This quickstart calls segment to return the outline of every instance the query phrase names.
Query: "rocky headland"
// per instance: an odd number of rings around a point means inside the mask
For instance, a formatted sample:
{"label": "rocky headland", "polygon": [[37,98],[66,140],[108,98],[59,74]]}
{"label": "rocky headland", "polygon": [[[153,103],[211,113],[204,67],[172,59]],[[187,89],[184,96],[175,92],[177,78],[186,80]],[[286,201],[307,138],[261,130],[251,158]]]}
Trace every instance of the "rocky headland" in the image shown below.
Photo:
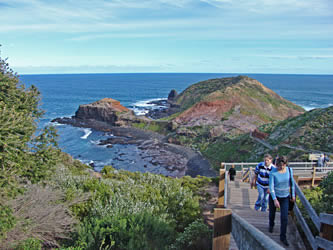
{"label": "rocky headland", "polygon": [[[162,134],[149,130],[140,129],[141,125],[150,126],[155,122],[145,116],[136,117],[132,111],[121,105],[119,101],[109,98],[105,98],[96,102],[89,104],[80,105],[74,116],[71,117],[57,118],[51,121],[63,124],[67,124],[78,127],[92,128],[96,130],[112,133],[112,136],[105,140],[100,140],[99,145],[104,145],[110,148],[115,144],[135,144],[141,151],[141,158],[148,158],[150,163],[167,171],[169,176],[178,177],[186,175],[190,175],[194,177],[198,175],[215,176],[216,172],[211,169],[209,162],[202,157],[199,153],[184,147],[170,144]],[[162,122],[164,127],[168,126],[169,122]]]}
{"label": "rocky headland", "polygon": [[121,105],[118,101],[108,98],[89,104],[81,105],[73,117],[69,118],[58,118],[53,121],[80,127],[89,127],[98,130],[113,132],[114,136],[100,143],[111,148],[113,144],[135,144],[147,154],[151,159],[152,163],[170,170],[172,176],[181,176],[188,173],[194,176],[198,174],[211,176],[217,174],[211,168],[209,162],[200,154],[202,153],[213,163],[225,160],[218,155],[226,148],[215,149],[215,153],[210,152],[212,146],[218,141],[225,143],[229,142],[239,136],[251,133],[259,138],[266,138],[269,134],[259,130],[260,126],[298,116],[304,113],[304,109],[283,98],[257,81],[246,76],[239,76],[230,78],[212,79],[194,84],[179,94],[174,89],[170,93],[167,100],[158,101],[153,104],[165,106],[165,108],[151,111],[145,116],[136,116],[132,111]]}

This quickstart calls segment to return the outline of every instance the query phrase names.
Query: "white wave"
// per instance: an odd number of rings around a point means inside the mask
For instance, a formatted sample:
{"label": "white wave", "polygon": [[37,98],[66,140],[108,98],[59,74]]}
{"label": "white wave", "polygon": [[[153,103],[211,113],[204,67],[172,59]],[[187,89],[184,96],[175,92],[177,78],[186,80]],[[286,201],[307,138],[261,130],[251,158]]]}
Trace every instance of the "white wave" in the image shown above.
{"label": "white wave", "polygon": [[144,109],[133,108],[132,110],[134,111],[135,115],[139,115],[138,116],[147,114],[149,111],[150,110]]}
{"label": "white wave", "polygon": [[95,145],[99,145],[100,141],[101,140],[90,140],[90,144],[91,143]]}
{"label": "white wave", "polygon": [[62,124],[57,122],[48,122],[47,126],[48,125],[57,126],[63,126],[66,124]]}
{"label": "white wave", "polygon": [[155,99],[151,99],[139,101],[133,104],[132,106],[135,107],[153,107],[157,105],[149,103],[155,101],[167,100],[167,98],[153,98]]}
{"label": "white wave", "polygon": [[87,139],[92,132],[90,128],[86,128],[82,130],[84,131],[82,132],[86,133],[81,137],[79,138],[83,139]]}
{"label": "white wave", "polygon": [[309,111],[314,109],[317,107],[309,106],[303,106],[305,105],[301,106],[307,111]]}

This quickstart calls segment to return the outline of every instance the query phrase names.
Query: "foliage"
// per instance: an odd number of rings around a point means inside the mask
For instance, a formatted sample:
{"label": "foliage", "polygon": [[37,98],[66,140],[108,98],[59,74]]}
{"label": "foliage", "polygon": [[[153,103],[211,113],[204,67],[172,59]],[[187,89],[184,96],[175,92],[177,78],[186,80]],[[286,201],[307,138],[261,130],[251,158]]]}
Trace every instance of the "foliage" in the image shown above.
{"label": "foliage", "polygon": [[[135,237],[130,241],[137,247],[140,242],[136,240],[134,233],[120,233],[116,230],[124,230],[124,232],[130,230],[142,232],[142,236],[149,230],[154,231],[160,237],[163,232],[159,232],[155,227],[152,229],[149,221],[153,221],[171,235],[174,240],[177,233],[182,231],[200,216],[199,196],[200,188],[204,187],[210,180],[206,177],[192,178],[188,177],[177,179],[147,173],[131,172],[115,169],[110,166],[106,166],[102,171],[103,178],[99,180],[93,176],[87,175],[76,175],[70,174],[66,168],[59,168],[54,178],[54,185],[61,188],[65,191],[69,189],[75,194],[90,193],[90,198],[82,203],[72,207],[72,211],[76,214],[81,221],[80,228],[76,236],[76,241],[75,246],[80,246],[85,247],[82,242],[88,240],[95,247],[99,244],[106,244],[110,245],[114,241],[116,245],[125,244],[123,237]],[[106,238],[106,232],[103,230],[112,230],[116,231],[112,235],[112,239]],[[148,249],[153,239],[147,238],[146,243],[142,242]],[[91,231],[98,235],[98,239],[89,239]],[[116,248],[119,249],[130,249],[130,245],[121,245],[125,248]],[[136,228],[131,224],[134,220],[139,223]],[[168,243],[164,242],[163,244],[171,244],[169,238],[163,237]],[[141,216],[146,216],[144,221],[139,220]],[[151,249],[163,249],[159,246]]]}
{"label": "foliage", "polygon": [[[322,181],[318,187],[303,189],[302,191],[307,199],[318,215],[321,213],[332,213],[333,201],[333,194],[332,196],[333,188],[333,171],[331,171]],[[314,235],[318,235],[318,232],[310,217],[302,205],[298,198],[297,200],[297,205],[301,208],[302,214]]]}
{"label": "foliage", "polygon": [[8,206],[4,205],[0,205],[0,242],[2,238],[6,237],[6,232],[7,232],[14,227],[16,223],[16,219],[13,215],[13,213],[12,209]]}
{"label": "foliage", "polygon": [[19,243],[15,248],[15,250],[40,250],[42,249],[42,245],[40,240],[33,238],[29,238]]}
{"label": "foliage", "polygon": [[200,220],[197,220],[193,222],[186,228],[185,228],[184,232],[179,234],[175,242],[172,244],[171,249],[175,249],[176,250],[180,249],[185,250],[198,250],[211,249],[211,245],[212,239],[211,241],[212,230]]}
{"label": "foliage", "polygon": [[165,249],[172,241],[173,232],[171,227],[163,220],[147,212],[143,212],[136,214],[110,214],[106,216],[95,216],[87,217],[81,225],[76,243],[80,246],[85,245],[85,249]]}
{"label": "foliage", "polygon": [[40,94],[36,87],[32,86],[27,88],[20,84],[17,76],[9,67],[7,62],[0,57],[0,166],[2,170],[0,173],[0,184],[1,196],[14,196],[22,191],[18,185],[20,182],[25,181],[37,182],[45,178],[50,172],[55,163],[58,154],[56,140],[56,135],[53,128],[46,128],[41,131],[39,135],[36,134],[38,120],[43,115],[43,111],[39,108]]}
{"label": "foliage", "polygon": [[327,212],[328,213],[333,213],[333,171],[331,171],[321,182],[319,187],[323,190],[322,194],[323,206],[323,211]]}

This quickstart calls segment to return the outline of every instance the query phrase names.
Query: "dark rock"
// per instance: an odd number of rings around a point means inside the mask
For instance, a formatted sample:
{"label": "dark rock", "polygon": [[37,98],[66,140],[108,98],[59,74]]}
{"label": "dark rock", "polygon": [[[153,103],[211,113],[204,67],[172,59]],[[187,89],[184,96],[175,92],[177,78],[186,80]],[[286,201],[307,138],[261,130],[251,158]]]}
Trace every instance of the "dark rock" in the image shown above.
{"label": "dark rock", "polygon": [[174,90],[171,90],[168,96],[168,101],[174,101],[175,99],[178,95],[177,91],[173,89]]}

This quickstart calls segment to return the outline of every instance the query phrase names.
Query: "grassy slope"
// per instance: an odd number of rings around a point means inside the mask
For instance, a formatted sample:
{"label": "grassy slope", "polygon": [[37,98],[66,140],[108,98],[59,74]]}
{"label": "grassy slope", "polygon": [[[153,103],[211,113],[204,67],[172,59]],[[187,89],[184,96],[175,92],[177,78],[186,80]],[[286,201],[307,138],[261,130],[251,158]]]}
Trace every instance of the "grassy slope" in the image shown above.
{"label": "grassy slope", "polygon": [[[307,161],[308,152],[313,151],[333,152],[333,106],[325,109],[316,109],[305,113],[296,117],[287,119],[283,121],[260,126],[260,130],[269,134],[266,141],[273,146],[278,146],[274,149],[270,150],[258,142],[251,138],[249,134],[239,136],[233,139],[226,140],[225,138],[221,137],[207,146],[203,153],[211,162],[217,168],[220,162],[241,162],[260,161],[265,153],[270,153],[273,155],[287,155],[293,161],[299,160],[302,161]],[[299,148],[303,148],[304,150],[288,148],[285,144]]]}

